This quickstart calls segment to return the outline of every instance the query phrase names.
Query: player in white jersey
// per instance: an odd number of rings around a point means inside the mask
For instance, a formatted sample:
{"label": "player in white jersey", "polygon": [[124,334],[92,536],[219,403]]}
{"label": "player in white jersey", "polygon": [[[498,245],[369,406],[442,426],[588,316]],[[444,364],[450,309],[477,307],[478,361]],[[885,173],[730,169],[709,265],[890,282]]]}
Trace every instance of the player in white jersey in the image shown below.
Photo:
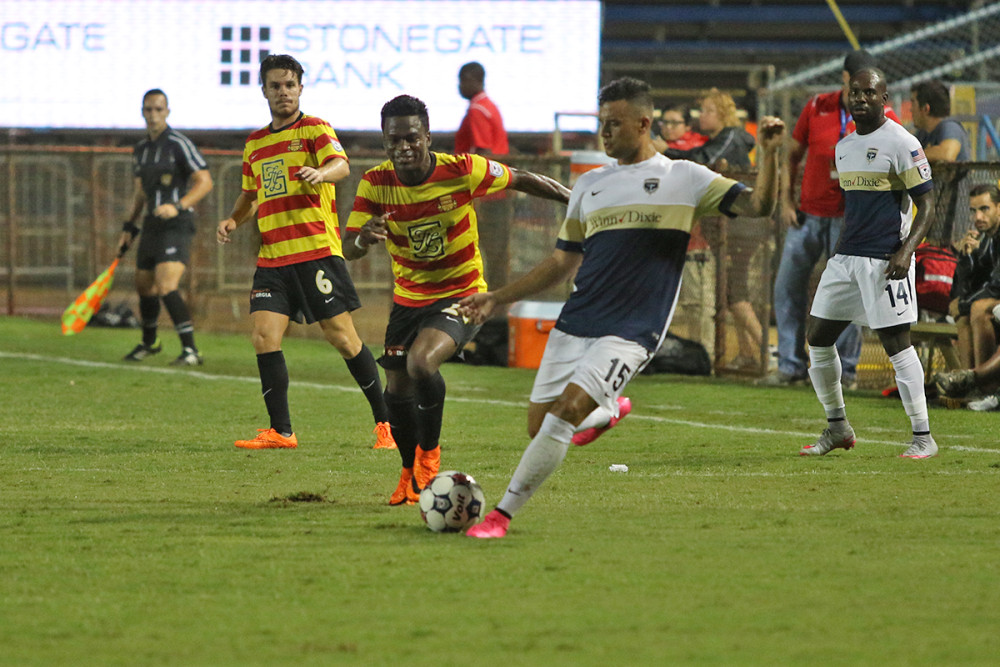
{"label": "player in white jersey", "polygon": [[910,324],[917,320],[913,253],[932,225],[933,195],[932,172],[918,141],[897,123],[885,117],[884,108],[888,98],[884,73],[876,69],[863,69],[850,79],[849,105],[857,130],[836,144],[836,161],[840,184],[845,193],[845,224],[835,256],[831,258],[820,280],[807,327],[811,382],[826,413],[828,425],[816,442],[799,450],[801,455],[823,455],[834,449],[852,449],[856,436],[847,418],[841,383],[841,362],[834,344],[841,332],[852,322],[869,326],[876,332],[894,368],[898,390],[912,427],[913,439],[902,457],[922,460],[936,455],[938,447],[930,433],[922,365],[910,341]]}
{"label": "player in white jersey", "polygon": [[759,125],[761,164],[753,190],[694,163],[669,159],[655,151],[650,134],[653,106],[648,84],[628,77],[611,82],[600,90],[599,122],[606,153],[618,162],[581,175],[571,194],[568,211],[553,254],[522,278],[503,288],[467,297],[460,303],[465,314],[481,322],[499,305],[513,302],[562,283],[575,275],[574,290],[551,332],[531,395],[527,427],[532,438],[502,500],[483,522],[467,531],[470,537],[496,538],[505,536],[512,515],[519,510],[565,457],[571,441],[581,444],[573,435],[589,432],[595,437],[615,423],[623,411],[622,393],[629,380],[645,365],[662,342],[675,305],[691,227],[700,216],[712,213],[758,217],[771,215],[777,196],[777,154],[785,128],[778,118],[763,118]]}

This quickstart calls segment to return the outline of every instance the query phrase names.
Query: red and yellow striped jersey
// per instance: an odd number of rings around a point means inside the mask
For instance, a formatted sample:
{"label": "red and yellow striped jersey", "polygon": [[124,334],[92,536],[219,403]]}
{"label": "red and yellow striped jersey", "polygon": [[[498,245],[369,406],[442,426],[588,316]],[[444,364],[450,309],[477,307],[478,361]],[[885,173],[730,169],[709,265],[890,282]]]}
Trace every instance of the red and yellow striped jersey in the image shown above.
{"label": "red and yellow striped jersey", "polygon": [[298,179],[297,174],[302,167],[318,168],[332,159],[348,159],[332,127],[322,119],[302,114],[295,122],[277,131],[268,126],[251,133],[246,142],[243,158],[242,188],[245,193],[255,194],[258,205],[258,225],[262,239],[257,265],[263,267],[285,266],[329,256],[342,256],[340,233],[335,200],[335,189],[332,183],[313,185]]}
{"label": "red and yellow striped jersey", "polygon": [[386,247],[392,259],[392,267],[395,280],[394,301],[402,305],[419,306],[443,298],[464,296],[487,290],[479,248],[477,219],[472,203],[475,198],[501,191],[509,187],[512,177],[507,166],[478,155],[457,155],[431,153],[435,167],[430,177],[420,185],[407,186],[400,181],[390,161],[386,161],[365,173],[360,183],[347,226],[348,230],[357,232],[369,218],[389,213]]}

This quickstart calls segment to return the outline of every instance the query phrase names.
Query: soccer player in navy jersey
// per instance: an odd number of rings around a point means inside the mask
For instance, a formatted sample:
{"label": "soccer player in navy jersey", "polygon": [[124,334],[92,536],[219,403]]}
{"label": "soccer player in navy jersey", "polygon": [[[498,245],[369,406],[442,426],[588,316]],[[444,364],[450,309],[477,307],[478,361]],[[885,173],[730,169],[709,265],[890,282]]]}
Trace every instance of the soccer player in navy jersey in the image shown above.
{"label": "soccer player in navy jersey", "polygon": [[653,103],[648,83],[624,77],[605,85],[599,93],[599,126],[606,153],[618,162],[584,173],[573,188],[566,217],[553,254],[520,279],[503,288],[465,297],[460,308],[476,322],[486,318],[498,305],[510,303],[559,284],[574,276],[574,289],[551,332],[531,395],[528,413],[529,444],[503,498],[482,522],[466,533],[477,538],[504,538],[511,518],[564,459],[575,434],[602,413],[606,424],[589,426],[601,430],[612,426],[606,415],[620,415],[620,399],[627,384],[651,358],[664,339],[675,305],[692,225],[700,216],[717,214],[759,217],[771,215],[778,195],[777,155],[785,129],[780,119],[764,117],[759,124],[760,168],[753,189],[690,161],[669,159],[656,151],[651,138]]}
{"label": "soccer player in navy jersey", "polygon": [[884,113],[888,98],[885,74],[877,68],[863,68],[850,77],[848,103],[857,128],[836,144],[836,167],[845,198],[845,225],[836,251],[822,274],[807,325],[811,382],[825,411],[828,425],[816,442],[800,449],[801,456],[824,455],[835,449],[852,449],[856,436],[847,418],[841,383],[842,365],[834,344],[841,332],[852,322],[869,326],[878,336],[892,364],[902,403],[911,423],[913,439],[902,457],[921,460],[937,455],[938,447],[930,433],[922,364],[910,341],[910,325],[917,320],[914,252],[933,222],[934,201],[930,166],[918,140]]}

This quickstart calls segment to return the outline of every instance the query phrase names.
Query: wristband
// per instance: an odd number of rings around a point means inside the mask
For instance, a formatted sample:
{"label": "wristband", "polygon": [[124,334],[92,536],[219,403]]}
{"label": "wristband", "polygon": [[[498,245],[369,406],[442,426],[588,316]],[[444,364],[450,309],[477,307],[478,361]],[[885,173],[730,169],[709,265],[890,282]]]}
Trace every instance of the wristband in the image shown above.
{"label": "wristband", "polygon": [[130,233],[134,237],[140,233],[140,229],[134,222],[130,221],[125,221],[122,226],[122,231]]}
{"label": "wristband", "polygon": [[354,245],[360,250],[365,251],[367,250],[367,246],[362,245],[360,241],[360,234],[358,234],[354,239]]}

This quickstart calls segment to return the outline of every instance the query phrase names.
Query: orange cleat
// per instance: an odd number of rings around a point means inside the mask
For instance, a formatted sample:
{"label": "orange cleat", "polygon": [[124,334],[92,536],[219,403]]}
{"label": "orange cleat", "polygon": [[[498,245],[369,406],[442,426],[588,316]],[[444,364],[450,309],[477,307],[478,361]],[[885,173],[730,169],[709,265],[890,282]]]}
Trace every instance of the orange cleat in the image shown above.
{"label": "orange cleat", "polygon": [[236,448],[253,449],[272,449],[293,448],[297,448],[297,439],[294,433],[287,437],[281,434],[272,428],[267,429],[258,429],[258,434],[253,440],[237,440],[234,444]]}
{"label": "orange cleat", "polygon": [[398,449],[391,432],[391,428],[389,422],[378,422],[373,431],[376,436],[376,442],[373,446],[373,449],[379,449],[394,450]]}
{"label": "orange cleat", "polygon": [[419,500],[419,492],[416,488],[413,473],[413,468],[403,468],[401,474],[399,482],[397,487],[390,497],[389,504],[395,506],[406,504],[411,505],[416,504]]}
{"label": "orange cleat", "polygon": [[430,481],[438,474],[440,467],[440,446],[428,451],[423,450],[419,443],[416,449],[416,453],[414,465],[414,478],[419,489],[425,488]]}

